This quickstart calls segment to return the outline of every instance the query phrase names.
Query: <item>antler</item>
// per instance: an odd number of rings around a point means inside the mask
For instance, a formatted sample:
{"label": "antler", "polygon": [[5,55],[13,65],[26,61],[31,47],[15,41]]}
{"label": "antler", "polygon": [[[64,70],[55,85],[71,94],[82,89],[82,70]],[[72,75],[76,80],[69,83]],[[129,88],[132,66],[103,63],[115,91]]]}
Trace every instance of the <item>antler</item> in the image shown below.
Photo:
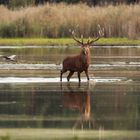
{"label": "antler", "polygon": [[98,24],[98,37],[95,39],[90,41],[90,38],[88,39],[87,44],[91,45],[93,43],[100,39],[100,38],[104,36],[104,28],[100,28],[102,27]]}
{"label": "antler", "polygon": [[90,41],[90,36],[89,38],[87,42],[88,43],[84,43],[83,39],[83,35],[81,35],[81,41],[77,39],[75,35],[75,31],[73,30],[74,31],[69,30],[69,32],[71,32],[73,39],[78,43],[82,45],[86,44],[89,45],[90,45],[98,40],[102,37],[104,36],[104,28],[100,28],[102,27],[98,24],[98,37],[95,39]]}
{"label": "antler", "polygon": [[74,30],[70,33],[72,33],[72,36],[75,41],[82,45],[84,44],[83,41],[83,35],[81,35],[81,41],[76,38]]}

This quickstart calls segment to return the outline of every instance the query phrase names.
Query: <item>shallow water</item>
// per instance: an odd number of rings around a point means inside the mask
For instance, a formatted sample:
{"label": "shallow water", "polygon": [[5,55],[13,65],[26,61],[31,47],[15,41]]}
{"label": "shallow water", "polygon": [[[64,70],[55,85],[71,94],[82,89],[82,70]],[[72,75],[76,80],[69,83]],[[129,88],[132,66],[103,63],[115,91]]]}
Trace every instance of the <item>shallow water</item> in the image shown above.
{"label": "shallow water", "polygon": [[[0,139],[8,137],[10,139],[74,139],[108,139],[113,140],[115,139],[120,140],[133,139],[137,140],[140,139],[139,135],[140,127],[140,55],[140,47],[104,47],[91,49],[91,64],[89,69],[90,79],[88,83],[84,74],[81,75],[81,84],[78,83],[77,75],[75,74],[69,83],[66,80],[67,74],[64,74],[62,84],[59,78],[62,60],[68,55],[72,55],[79,52],[79,47],[49,47],[27,47],[1,47],[0,51],[2,56],[3,55],[17,54],[17,62],[4,61],[1,57],[0,62],[0,135]],[[22,132],[22,138],[16,133],[19,128]],[[48,132],[53,135],[49,137]],[[61,132],[65,130],[65,135]],[[34,135],[34,131],[36,131],[36,135]]]}
{"label": "shallow water", "polygon": [[97,82],[81,83],[81,85],[73,82],[69,83],[63,83],[61,84],[57,82],[55,83],[48,82],[44,83],[31,83],[1,84],[0,87],[1,96],[0,101],[0,126],[6,128],[17,127],[22,128],[26,127],[41,128],[82,128],[89,129],[93,128],[98,130],[102,126],[106,130],[140,130],[140,97],[139,93],[140,89],[140,83],[129,81],[124,81],[122,82]]}
{"label": "shallow water", "polygon": [[[53,78],[47,78],[31,77],[1,77],[0,79],[0,83],[10,83],[8,84],[15,83],[13,84],[22,83],[52,83],[56,84],[57,82],[60,83],[60,79],[59,77]],[[127,79],[124,77],[118,77],[112,78],[106,77],[108,78],[95,77],[97,78],[93,77],[90,77],[90,79],[89,83],[95,83],[93,82],[98,83],[106,83],[117,82],[122,81]],[[72,77],[71,82],[73,82],[77,83],[78,81],[78,79],[77,78],[73,78]],[[85,83],[86,82],[87,84],[87,79],[86,78],[82,78],[81,81],[83,83]],[[67,79],[65,78],[63,78],[63,81],[61,83],[65,82],[66,83],[67,83]],[[129,80],[130,82],[133,80]]]}

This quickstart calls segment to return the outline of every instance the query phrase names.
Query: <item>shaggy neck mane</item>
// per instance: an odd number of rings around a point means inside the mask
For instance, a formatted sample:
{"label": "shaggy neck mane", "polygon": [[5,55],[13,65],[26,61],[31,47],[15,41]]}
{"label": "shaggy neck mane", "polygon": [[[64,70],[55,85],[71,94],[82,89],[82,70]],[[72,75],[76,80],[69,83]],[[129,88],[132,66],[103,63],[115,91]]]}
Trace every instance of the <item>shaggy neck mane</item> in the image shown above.
{"label": "shaggy neck mane", "polygon": [[89,52],[86,54],[83,53],[83,51],[81,51],[80,56],[81,62],[85,65],[89,65],[90,61],[90,52]]}

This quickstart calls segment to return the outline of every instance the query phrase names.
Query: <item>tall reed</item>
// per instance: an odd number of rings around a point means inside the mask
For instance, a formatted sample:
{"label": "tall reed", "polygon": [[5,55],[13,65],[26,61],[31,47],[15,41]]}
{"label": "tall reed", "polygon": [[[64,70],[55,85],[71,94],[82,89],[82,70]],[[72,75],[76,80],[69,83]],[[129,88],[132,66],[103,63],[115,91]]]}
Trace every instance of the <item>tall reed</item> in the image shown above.
{"label": "tall reed", "polygon": [[95,7],[90,7],[86,5],[82,4],[72,5],[67,5],[62,3],[60,4],[48,4],[40,6],[35,7],[31,7],[21,8],[17,10],[10,10],[3,6],[0,6],[0,37],[54,37],[52,38],[59,37],[70,37],[69,29],[75,29],[78,36],[82,33],[85,37],[92,36],[97,36],[97,25],[99,24],[105,28],[105,37],[125,37],[133,39],[140,39],[140,5],[122,5],[114,6],[110,5],[102,7],[99,6]]}

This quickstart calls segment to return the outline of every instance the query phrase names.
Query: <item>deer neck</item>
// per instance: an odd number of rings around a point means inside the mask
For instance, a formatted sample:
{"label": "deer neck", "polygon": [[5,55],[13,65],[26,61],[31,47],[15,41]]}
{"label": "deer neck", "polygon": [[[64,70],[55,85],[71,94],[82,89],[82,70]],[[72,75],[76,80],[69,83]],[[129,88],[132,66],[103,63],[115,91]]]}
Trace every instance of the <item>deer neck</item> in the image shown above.
{"label": "deer neck", "polygon": [[86,54],[85,54],[82,52],[81,51],[80,57],[82,64],[87,65],[91,64],[90,63],[90,52],[89,52]]}

